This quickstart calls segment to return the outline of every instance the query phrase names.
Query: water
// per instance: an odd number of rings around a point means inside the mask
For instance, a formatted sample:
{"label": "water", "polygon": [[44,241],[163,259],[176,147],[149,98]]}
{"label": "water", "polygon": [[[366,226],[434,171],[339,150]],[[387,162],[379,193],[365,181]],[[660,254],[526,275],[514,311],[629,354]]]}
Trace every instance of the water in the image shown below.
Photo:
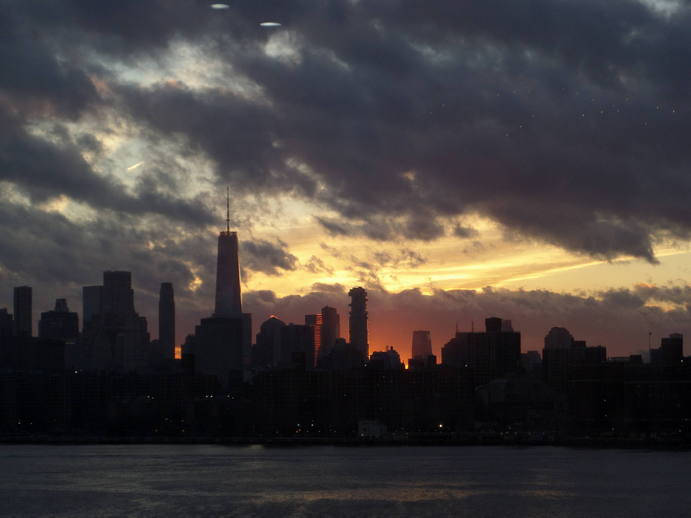
{"label": "water", "polygon": [[482,447],[327,447],[281,448],[173,445],[62,446],[27,446],[1,445],[0,450],[0,514],[4,516],[202,516],[378,516],[536,517],[689,517],[691,513],[691,452],[670,452],[585,450],[545,447],[526,448]]}

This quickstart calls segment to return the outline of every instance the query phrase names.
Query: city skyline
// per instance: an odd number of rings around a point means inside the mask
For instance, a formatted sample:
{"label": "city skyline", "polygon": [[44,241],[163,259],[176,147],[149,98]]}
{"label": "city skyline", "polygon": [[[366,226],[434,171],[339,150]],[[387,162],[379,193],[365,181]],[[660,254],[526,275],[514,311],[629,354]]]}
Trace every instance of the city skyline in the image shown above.
{"label": "city skyline", "polygon": [[[403,333],[407,332],[413,339],[411,347],[406,347],[405,343],[395,345],[389,344],[378,347],[370,348],[366,345],[369,340],[367,308],[368,293],[361,287],[353,287],[346,293],[351,299],[349,317],[340,314],[337,308],[325,304],[318,316],[318,330],[315,336],[314,362],[321,350],[329,351],[340,336],[349,344],[362,351],[363,358],[367,358],[370,352],[380,352],[394,349],[402,354],[403,362],[408,367],[408,358],[424,359],[424,355],[415,356],[416,347],[421,347],[437,357],[442,359],[444,346],[453,342],[454,338],[475,331],[475,324],[494,319],[490,314],[497,314],[491,311],[485,313],[485,317],[470,320],[470,328],[459,328],[459,320],[455,320],[455,333],[443,334],[435,341],[431,341],[431,331],[402,328]],[[227,218],[226,229],[219,232],[218,239],[217,260],[215,281],[216,293],[213,303],[209,303],[210,307],[214,307],[211,320],[217,319],[246,317],[248,337],[245,346],[245,361],[249,362],[250,355],[249,348],[255,346],[254,337],[262,329],[264,324],[272,320],[280,321],[278,316],[272,313],[264,320],[256,320],[252,324],[252,313],[242,313],[241,289],[238,274],[241,267],[237,233],[229,230],[229,222]],[[142,315],[150,327],[154,321],[158,326],[159,331],[156,340],[162,352],[174,345],[174,358],[181,359],[186,339],[172,338],[181,335],[188,338],[195,333],[193,327],[188,330],[183,330],[176,334],[177,321],[173,296],[174,286],[169,282],[160,282],[158,315],[154,316]],[[97,289],[98,308],[103,304],[104,312],[107,305],[122,306],[124,300],[125,313],[134,313],[136,290],[132,288],[131,271],[103,271],[104,285],[108,285],[108,279],[116,279],[126,275],[126,286],[124,294],[117,295],[113,302],[107,303],[102,294],[103,286],[82,286],[81,305],[83,311],[70,312],[69,315],[81,315],[82,325],[86,331],[88,322],[83,322],[84,314],[98,314],[100,310],[86,308],[96,302],[88,291]],[[38,328],[40,336],[40,320],[34,319],[34,314],[38,311],[42,318],[49,314],[33,307],[33,289],[29,286],[18,286],[13,289],[13,307],[15,311],[15,325],[17,334],[33,335]],[[630,354],[642,355],[647,363],[651,360],[650,351],[654,343],[664,342],[672,336],[683,336],[683,332],[663,331],[653,339],[653,331],[647,331],[647,347],[641,347],[635,350],[615,351],[609,357],[625,357]],[[568,334],[568,330],[555,324],[550,326],[542,339],[534,343],[527,344],[519,340],[519,351],[525,353],[531,351],[539,352],[547,345],[550,334],[556,330],[562,330]],[[381,321],[374,328],[380,328],[389,325],[399,326],[401,309],[410,308],[419,309],[416,303],[426,296],[418,292],[412,292],[418,298],[406,304],[389,308],[400,317]],[[304,307],[299,305],[291,307],[293,311],[303,312],[298,318],[288,319],[291,327],[304,320],[306,324],[313,326],[315,315],[304,313]],[[335,296],[346,295],[344,286],[339,289],[320,294],[324,299],[315,298],[312,303],[317,303],[321,300],[334,300]],[[67,312],[67,298],[55,298],[55,311]],[[341,323],[345,324],[346,319],[349,319],[348,333],[342,332]],[[487,287],[481,295],[492,297],[493,291]],[[598,342],[595,347],[606,351],[608,345]],[[474,297],[478,295],[471,291],[465,291],[464,296]],[[509,330],[513,331],[511,319],[506,321]],[[158,319],[159,315],[165,315],[166,323]],[[420,339],[429,345],[415,345]],[[357,330],[357,335],[353,340],[353,325]],[[583,336],[586,340],[577,343],[586,344],[589,337]],[[353,306],[354,300],[358,301],[354,311]],[[11,306],[5,309],[11,315]],[[111,288],[110,293],[118,293]],[[335,305],[343,305],[343,300]],[[167,353],[163,352],[165,357],[170,357]],[[684,352],[683,345],[680,354]],[[447,312],[452,310],[445,308]]]}
{"label": "city skyline", "polygon": [[[646,350],[650,331],[655,341],[674,332],[691,334],[691,258],[685,135],[691,130],[691,113],[683,67],[690,9],[681,3],[636,0],[608,3],[538,1],[533,10],[520,4],[512,8],[509,26],[487,6],[444,3],[424,7],[402,0],[372,6],[359,2],[326,2],[315,7],[299,2],[237,2],[219,11],[203,1],[129,4],[102,1],[97,9],[77,0],[47,5],[8,1],[2,50],[13,58],[0,83],[1,165],[0,307],[11,307],[14,286],[33,286],[34,321],[60,297],[73,309],[81,307],[81,287],[96,284],[103,270],[132,271],[137,308],[155,330],[160,282],[174,283],[178,345],[208,311],[214,293],[215,235],[228,224],[238,231],[244,304],[257,323],[274,314],[292,323],[328,304],[346,318],[349,288],[362,285],[368,292],[370,352],[393,345],[407,359],[412,329],[431,329],[435,354],[458,325],[464,330],[492,314],[512,319],[523,334],[526,349],[537,348],[551,326],[562,326],[617,355]],[[231,195],[226,215],[226,185]]]}

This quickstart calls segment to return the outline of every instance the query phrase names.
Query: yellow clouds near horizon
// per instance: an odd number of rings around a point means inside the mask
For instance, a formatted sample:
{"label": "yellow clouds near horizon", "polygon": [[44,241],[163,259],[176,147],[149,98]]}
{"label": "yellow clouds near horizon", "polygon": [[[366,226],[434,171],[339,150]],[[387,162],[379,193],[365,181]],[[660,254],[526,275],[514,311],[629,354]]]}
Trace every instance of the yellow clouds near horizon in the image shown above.
{"label": "yellow clouds near horizon", "polygon": [[247,287],[254,290],[271,290],[280,296],[309,291],[314,283],[371,286],[394,292],[410,289],[419,289],[426,294],[438,289],[450,290],[457,289],[479,290],[487,286],[510,288],[549,289],[553,291],[602,290],[617,286],[628,286],[647,281],[662,284],[688,278],[691,273],[685,267],[691,257],[690,247],[686,243],[666,244],[655,251],[661,264],[654,265],[640,259],[623,257],[608,261],[575,254],[555,246],[528,240],[507,239],[500,227],[489,220],[473,216],[472,226],[479,230],[475,237],[462,239],[452,235],[450,222],[445,236],[430,242],[414,240],[377,241],[361,236],[331,235],[314,218],[320,211],[308,202],[284,199],[281,206],[286,215],[270,225],[259,225],[253,229],[253,237],[280,239],[285,243],[287,250],[297,258],[297,268],[278,275],[252,274]]}

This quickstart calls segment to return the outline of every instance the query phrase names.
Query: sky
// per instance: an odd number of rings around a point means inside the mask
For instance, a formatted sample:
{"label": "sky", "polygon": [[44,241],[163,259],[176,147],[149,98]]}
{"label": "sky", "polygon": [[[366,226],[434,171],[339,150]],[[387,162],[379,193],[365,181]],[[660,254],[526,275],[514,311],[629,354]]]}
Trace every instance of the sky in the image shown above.
{"label": "sky", "polygon": [[244,310],[252,313],[255,327],[271,314],[296,323],[328,304],[340,310],[342,332],[347,339],[348,289],[362,285],[369,293],[370,351],[393,346],[407,359],[413,329],[430,329],[435,353],[458,329],[480,328],[488,315],[510,319],[523,336],[523,350],[540,349],[551,326],[566,326],[576,338],[607,346],[610,357],[638,352],[672,332],[691,333],[691,182],[688,137],[691,132],[691,9],[685,2],[642,0],[437,0],[429,3],[416,0],[228,0],[228,9],[213,9],[202,0],[0,0],[0,307],[12,307],[12,286],[34,287],[34,321],[60,297],[81,312],[81,286],[100,283],[102,270],[131,270],[138,313],[148,317],[152,338],[157,337],[157,297],[161,281],[175,284],[178,343],[213,309],[216,238],[225,225],[225,191],[230,188],[231,225],[240,236]]}

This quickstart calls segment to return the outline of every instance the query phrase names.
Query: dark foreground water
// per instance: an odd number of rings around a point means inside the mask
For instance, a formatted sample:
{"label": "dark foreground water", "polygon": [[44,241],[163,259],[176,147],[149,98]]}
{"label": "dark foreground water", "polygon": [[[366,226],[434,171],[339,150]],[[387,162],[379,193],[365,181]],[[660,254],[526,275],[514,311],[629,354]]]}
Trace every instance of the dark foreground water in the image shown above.
{"label": "dark foreground water", "polygon": [[636,451],[580,450],[548,447],[520,448],[488,447],[323,447],[283,448],[168,445],[114,446],[0,446],[0,516],[81,516],[85,517],[130,515],[151,516],[356,516],[569,517],[691,517],[691,453]]}

